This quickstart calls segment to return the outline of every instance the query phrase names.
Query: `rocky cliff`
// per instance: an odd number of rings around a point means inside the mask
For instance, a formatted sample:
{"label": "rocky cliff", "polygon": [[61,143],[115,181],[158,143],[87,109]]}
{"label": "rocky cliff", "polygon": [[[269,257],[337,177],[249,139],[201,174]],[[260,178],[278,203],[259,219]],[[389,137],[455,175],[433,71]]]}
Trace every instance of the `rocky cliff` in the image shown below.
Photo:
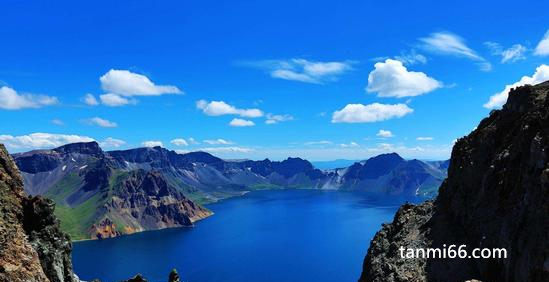
{"label": "rocky cliff", "polygon": [[[549,282],[549,81],[536,86],[523,86],[511,91],[507,102],[502,109],[491,112],[489,117],[483,120],[472,133],[456,142],[449,165],[448,178],[442,183],[437,199],[417,206],[405,205],[400,208],[391,224],[385,225],[375,236],[368,251],[360,281],[394,282],[415,281],[443,281],[448,282],[478,279],[487,282],[524,282],[528,281]],[[444,244],[466,245],[469,255],[474,248],[506,248],[507,258],[465,259],[404,259],[400,257],[398,248],[442,248]]]}
{"label": "rocky cliff", "polygon": [[15,164],[2,144],[0,144],[0,206],[1,210],[0,217],[0,281],[11,282],[70,282],[77,281],[72,271],[71,254],[71,243],[68,236],[60,231],[59,224],[53,213],[55,204],[50,200],[40,197],[28,197],[23,189],[23,181]]}

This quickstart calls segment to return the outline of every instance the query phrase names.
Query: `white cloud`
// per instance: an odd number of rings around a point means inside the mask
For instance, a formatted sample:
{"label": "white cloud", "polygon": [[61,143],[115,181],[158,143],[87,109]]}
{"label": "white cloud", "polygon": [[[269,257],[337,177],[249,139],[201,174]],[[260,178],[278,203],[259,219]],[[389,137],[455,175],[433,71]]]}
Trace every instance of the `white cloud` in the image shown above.
{"label": "white cloud", "polygon": [[525,53],[529,50],[526,47],[520,44],[513,44],[510,48],[504,49],[499,43],[493,42],[485,42],[484,44],[490,49],[493,55],[502,56],[501,63],[512,63],[517,61],[526,59]]}
{"label": "white cloud", "polygon": [[198,150],[203,151],[214,153],[228,153],[232,152],[243,153],[247,153],[253,151],[253,149],[245,147],[240,147],[233,146],[229,147],[214,147],[202,148]]}
{"label": "white cloud", "polygon": [[375,103],[367,105],[357,104],[348,104],[342,109],[333,113],[332,118],[332,123],[362,123],[382,121],[394,118],[399,118],[413,112],[413,109],[409,108],[406,104],[386,104]]}
{"label": "white cloud", "polygon": [[124,96],[156,96],[166,94],[181,94],[183,92],[175,86],[167,85],[156,85],[147,77],[143,75],[131,72],[127,70],[116,70],[112,69],[100,77],[101,86],[104,91]]}
{"label": "white cloud", "polygon": [[98,117],[95,117],[85,120],[86,123],[90,125],[93,125],[106,128],[113,128],[118,126],[117,123],[111,121]]}
{"label": "white cloud", "polygon": [[231,141],[225,140],[226,139],[222,139],[218,138],[220,139],[216,139],[204,140],[203,142],[210,145],[230,145],[235,144]]}
{"label": "white cloud", "polygon": [[351,142],[347,144],[343,143],[344,144],[339,144],[341,148],[350,148],[359,147],[359,144],[355,142]]}
{"label": "white cloud", "polygon": [[329,62],[311,61],[303,59],[291,59],[289,60],[269,60],[251,63],[246,64],[253,66],[266,69],[273,78],[319,84],[336,80],[343,74],[351,70],[353,62],[349,61],[335,61]]}
{"label": "white cloud", "polygon": [[281,122],[293,120],[293,116],[289,115],[281,115],[267,114],[267,120],[264,122],[267,124],[275,124]]}
{"label": "white cloud", "polygon": [[160,146],[158,147],[163,147],[163,143],[160,141],[151,140],[149,141],[145,141],[141,143],[142,146],[147,147],[155,147]]}
{"label": "white cloud", "polygon": [[435,139],[432,137],[417,137],[416,140],[421,141],[430,141]]}
{"label": "white cloud", "polygon": [[534,51],[534,54],[540,56],[545,56],[549,55],[549,29],[545,34],[541,41],[539,42]]}
{"label": "white cloud", "polygon": [[[400,56],[395,56],[395,59],[402,62],[402,63],[406,65],[423,64],[427,63],[427,59],[425,56],[418,53],[413,49],[409,52],[401,52]],[[383,60],[387,59],[388,58],[384,58]]]}
{"label": "white cloud", "polygon": [[376,135],[376,136],[386,138],[394,137],[393,133],[391,131],[387,130],[380,129]]}
{"label": "white cloud", "polygon": [[211,116],[232,115],[238,115],[242,117],[255,118],[263,116],[263,112],[261,110],[253,108],[251,109],[240,109],[228,104],[223,101],[213,101],[209,102],[205,100],[200,100],[196,102],[196,107],[201,110],[207,115]]}
{"label": "white cloud", "polygon": [[87,93],[82,99],[84,103],[90,106],[95,106],[99,104],[99,103],[93,94]]}
{"label": "white cloud", "polygon": [[181,138],[176,138],[178,139],[174,139],[170,141],[170,143],[175,145],[178,146],[188,146],[189,144],[185,139]]}
{"label": "white cloud", "polygon": [[17,149],[41,149],[58,147],[66,144],[80,142],[89,142],[94,141],[94,139],[86,136],[74,135],[57,134],[45,133],[33,133],[31,134],[18,136],[6,135],[0,135],[0,143],[4,143],[8,148],[19,150]]}
{"label": "white cloud", "polygon": [[135,103],[135,101],[131,100],[128,99],[116,94],[110,93],[101,95],[100,96],[101,103],[107,106],[114,107],[122,106]]}
{"label": "white cloud", "polygon": [[467,46],[464,39],[457,35],[449,32],[436,32],[427,37],[422,38],[418,39],[423,43],[422,47],[426,50],[441,54],[468,58],[474,61],[477,61],[482,71],[490,71],[492,68],[490,63],[485,59],[479,55],[474,50]]}
{"label": "white cloud", "polygon": [[13,89],[6,86],[0,87],[0,109],[13,110],[17,110],[27,108],[40,108],[40,107],[53,105],[58,103],[57,97],[43,95],[23,94],[19,94]]}
{"label": "white cloud", "polygon": [[518,81],[512,84],[505,86],[504,90],[490,97],[489,101],[482,106],[489,109],[501,107],[507,100],[509,92],[512,88],[528,84],[533,85],[549,80],[549,66],[544,64],[537,67],[535,73],[531,76],[524,76]]}
{"label": "white cloud", "polygon": [[113,137],[109,137],[103,140],[104,141],[99,142],[100,146],[106,148],[118,148],[126,144],[126,143],[124,140],[112,138]]}
{"label": "white cloud", "polygon": [[255,125],[256,124],[252,121],[238,118],[233,118],[229,123],[230,126],[235,127],[250,127]]}
{"label": "white cloud", "polygon": [[400,61],[388,59],[384,62],[379,62],[374,65],[375,69],[368,75],[368,85],[365,91],[372,92],[377,92],[379,97],[410,97],[425,94],[443,86],[442,83],[426,75],[425,73],[421,72],[408,71],[406,67]]}
{"label": "white cloud", "polygon": [[52,119],[51,122],[52,124],[60,126],[66,125],[65,124],[62,120],[55,118],[56,119]]}
{"label": "white cloud", "polygon": [[304,143],[304,145],[308,146],[319,145],[330,145],[334,143],[331,141],[325,140],[321,140],[319,141],[312,141]]}
{"label": "white cloud", "polygon": [[200,142],[199,142],[193,138],[191,137],[187,139],[187,141],[188,143],[193,145],[200,144]]}

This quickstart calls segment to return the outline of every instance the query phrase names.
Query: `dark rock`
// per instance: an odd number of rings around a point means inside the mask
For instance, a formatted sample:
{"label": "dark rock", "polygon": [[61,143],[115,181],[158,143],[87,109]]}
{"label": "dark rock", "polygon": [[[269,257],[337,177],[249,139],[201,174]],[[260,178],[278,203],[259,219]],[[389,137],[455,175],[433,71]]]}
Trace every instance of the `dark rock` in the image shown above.
{"label": "dark rock", "polygon": [[176,269],[174,269],[170,272],[168,282],[180,282],[180,278],[178,273]]}
{"label": "dark rock", "polygon": [[14,162],[2,144],[0,144],[0,273],[0,281],[21,282],[35,281],[44,282],[71,282],[76,281],[72,270],[71,255],[71,245],[69,237],[60,230],[58,221],[53,214],[54,206],[52,201],[40,197],[28,198],[23,190],[23,182],[19,172]]}
{"label": "dark rock", "polygon": [[33,174],[50,171],[59,166],[61,162],[56,154],[42,154],[36,153],[38,154],[32,154],[22,155],[16,158],[17,165],[21,171]]}
{"label": "dark rock", "polygon": [[137,274],[136,276],[130,279],[125,281],[126,282],[147,282],[147,280],[143,278],[141,274]]}
{"label": "dark rock", "polygon": [[98,143],[94,141],[92,142],[84,142],[68,144],[57,148],[53,150],[59,153],[70,154],[76,153],[79,154],[89,155],[97,157],[99,157],[103,156],[103,152]]}
{"label": "dark rock", "polygon": [[[432,281],[459,282],[471,279],[478,279],[483,281],[522,282],[530,281],[549,282],[549,157],[549,81],[539,85],[519,87],[510,92],[508,101],[502,110],[493,111],[488,118],[482,120],[477,129],[467,136],[458,140],[453,149],[449,167],[448,178],[442,183],[437,200],[416,206],[404,205],[396,214],[393,223],[386,225],[375,236],[365,259],[363,271],[360,281],[397,282],[412,281]],[[400,246],[407,248],[442,248],[444,244],[467,245],[467,251],[470,255],[473,248],[506,248],[508,258],[458,259],[438,259],[428,258],[402,259],[397,251]]]}

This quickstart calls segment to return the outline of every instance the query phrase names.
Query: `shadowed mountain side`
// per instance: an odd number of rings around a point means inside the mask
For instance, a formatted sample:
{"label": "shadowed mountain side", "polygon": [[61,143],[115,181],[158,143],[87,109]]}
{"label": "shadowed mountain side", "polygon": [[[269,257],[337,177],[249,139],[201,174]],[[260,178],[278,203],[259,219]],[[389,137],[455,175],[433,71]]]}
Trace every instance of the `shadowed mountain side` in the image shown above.
{"label": "shadowed mountain side", "polygon": [[[375,236],[365,259],[363,271],[360,281],[395,282],[414,281],[444,281],[449,282],[479,279],[483,281],[522,282],[530,281],[549,282],[549,165],[548,161],[549,141],[549,81],[535,86],[519,87],[511,91],[507,102],[502,110],[493,111],[472,133],[456,142],[452,154],[447,179],[443,182],[437,199],[417,206],[403,205],[395,216],[393,223],[384,226]],[[458,259],[402,259],[398,250],[402,246],[406,248],[442,248],[444,244],[467,245],[468,255],[475,248],[506,248],[508,258]]]}

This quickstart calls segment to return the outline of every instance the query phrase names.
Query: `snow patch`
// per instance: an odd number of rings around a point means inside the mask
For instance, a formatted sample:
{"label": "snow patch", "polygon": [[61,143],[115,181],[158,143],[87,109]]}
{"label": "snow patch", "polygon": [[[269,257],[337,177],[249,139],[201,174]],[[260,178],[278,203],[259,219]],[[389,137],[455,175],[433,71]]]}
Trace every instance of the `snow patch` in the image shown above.
{"label": "snow patch", "polygon": [[67,167],[65,164],[62,168],[62,171],[65,171]]}

